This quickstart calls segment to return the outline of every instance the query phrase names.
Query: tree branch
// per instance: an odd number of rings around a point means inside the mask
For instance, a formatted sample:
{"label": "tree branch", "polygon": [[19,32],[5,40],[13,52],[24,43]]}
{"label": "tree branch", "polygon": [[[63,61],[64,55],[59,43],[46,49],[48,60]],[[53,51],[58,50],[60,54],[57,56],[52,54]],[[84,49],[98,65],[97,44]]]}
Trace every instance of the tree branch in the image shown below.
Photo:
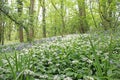
{"label": "tree branch", "polygon": [[17,21],[15,20],[17,19],[15,19],[10,15],[8,14],[10,13],[5,12],[0,6],[0,11],[5,15],[11,20],[14,22],[16,23],[14,24],[16,24],[25,28],[25,26],[19,22]]}

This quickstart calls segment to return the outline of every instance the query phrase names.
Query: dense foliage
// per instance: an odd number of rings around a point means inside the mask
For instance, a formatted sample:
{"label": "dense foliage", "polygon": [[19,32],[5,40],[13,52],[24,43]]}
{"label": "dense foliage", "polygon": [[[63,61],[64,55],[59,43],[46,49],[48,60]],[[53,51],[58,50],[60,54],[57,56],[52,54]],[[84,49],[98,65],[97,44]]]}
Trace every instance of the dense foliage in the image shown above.
{"label": "dense foliage", "polygon": [[120,50],[120,38],[115,34],[108,35],[109,32],[103,32],[104,34],[94,34],[75,35],[70,35],[65,37],[50,41],[46,41],[45,43],[35,44],[29,49],[24,49],[20,52],[15,50],[15,54],[9,55],[9,53],[5,54],[3,54],[3,57],[0,57],[1,66],[0,69],[0,79],[5,80],[53,80],[100,80],[119,80],[120,78],[120,57],[119,59],[120,55],[119,56]]}

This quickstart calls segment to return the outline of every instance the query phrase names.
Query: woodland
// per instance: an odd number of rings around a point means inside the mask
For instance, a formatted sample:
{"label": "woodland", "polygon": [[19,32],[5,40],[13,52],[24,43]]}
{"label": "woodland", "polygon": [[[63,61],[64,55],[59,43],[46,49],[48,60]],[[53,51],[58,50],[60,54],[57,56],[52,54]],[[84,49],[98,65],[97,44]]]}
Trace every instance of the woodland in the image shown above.
{"label": "woodland", "polygon": [[120,0],[0,0],[0,80],[120,80],[120,22]]}

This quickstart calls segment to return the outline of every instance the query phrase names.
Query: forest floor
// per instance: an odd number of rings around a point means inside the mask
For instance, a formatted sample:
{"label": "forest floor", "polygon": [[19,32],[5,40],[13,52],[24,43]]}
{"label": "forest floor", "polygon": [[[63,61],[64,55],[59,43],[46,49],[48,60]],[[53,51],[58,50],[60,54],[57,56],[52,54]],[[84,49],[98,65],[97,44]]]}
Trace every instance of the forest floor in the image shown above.
{"label": "forest floor", "polygon": [[[0,55],[0,80],[119,80],[120,78],[120,38],[118,33],[113,34],[104,32],[106,33],[77,34],[67,35],[63,37],[58,36],[58,37],[45,38],[40,40],[37,40],[32,43],[22,43],[13,45],[9,45],[1,48],[1,52],[5,54]],[[12,54],[7,54],[9,53],[14,53]]]}
{"label": "forest floor", "polygon": [[43,38],[39,40],[36,40],[30,43],[29,42],[25,43],[20,43],[10,44],[4,45],[0,45],[0,51],[1,53],[8,52],[13,52],[15,50],[16,51],[20,51],[24,49],[28,49],[32,48],[35,44],[43,44],[47,42],[51,42],[49,43],[57,41],[65,40],[69,39],[68,40],[70,39],[79,37],[79,34],[71,34],[69,35],[64,35],[63,37],[61,36],[56,36],[47,38]]}

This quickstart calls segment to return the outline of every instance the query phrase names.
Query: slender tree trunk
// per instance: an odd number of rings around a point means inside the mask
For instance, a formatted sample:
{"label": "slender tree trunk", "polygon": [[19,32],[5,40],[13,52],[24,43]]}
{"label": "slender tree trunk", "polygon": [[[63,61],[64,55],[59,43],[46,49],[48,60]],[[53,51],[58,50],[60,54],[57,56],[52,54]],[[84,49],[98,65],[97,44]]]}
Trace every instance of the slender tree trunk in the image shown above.
{"label": "slender tree trunk", "polygon": [[2,32],[1,34],[2,29],[2,25],[1,18],[1,11],[0,13],[0,42],[1,44],[2,36]]}
{"label": "slender tree trunk", "polygon": [[29,33],[30,41],[33,41],[34,39],[34,24],[33,26],[34,22],[34,6],[35,0],[30,0],[30,11],[29,9],[30,21],[29,19],[30,23],[29,26],[30,24],[30,29]]}
{"label": "slender tree trunk", "polygon": [[[18,13],[19,17],[21,17],[23,9],[23,5],[22,0],[17,0],[18,6]],[[19,36],[20,42],[23,42],[24,41],[23,34],[23,26],[19,26],[19,30],[18,28],[19,32]],[[22,20],[21,23],[22,25]]]}
{"label": "slender tree trunk", "polygon": [[8,39],[10,42],[11,38],[12,26],[11,23],[12,23],[11,20],[8,24],[8,29],[9,27],[8,34]]}
{"label": "slender tree trunk", "polygon": [[56,17],[54,23],[55,24],[54,27],[54,36],[58,35],[57,34],[57,28],[56,24],[57,26],[56,21]]}
{"label": "slender tree trunk", "polygon": [[[8,33],[7,31],[6,37],[7,35],[7,40],[9,40],[10,42],[11,38],[12,26],[12,21],[8,19],[6,20],[8,20],[7,27]],[[8,1],[8,0],[5,0],[6,4],[10,3]],[[9,10],[6,11],[9,13]]]}
{"label": "slender tree trunk", "polygon": [[29,28],[28,27],[24,27],[25,33],[26,33],[27,41],[30,41],[29,32]]}
{"label": "slender tree trunk", "polygon": [[43,30],[43,37],[46,37],[46,21],[45,17],[46,13],[45,2],[45,0],[43,0],[42,4],[43,2],[42,7],[42,18]]}
{"label": "slender tree trunk", "polygon": [[3,15],[1,13],[0,18],[0,42],[3,46],[4,44],[4,26],[5,24],[3,19]]}
{"label": "slender tree trunk", "polygon": [[23,39],[23,27],[19,27],[19,36],[20,42],[21,42],[25,41]]}
{"label": "slender tree trunk", "polygon": [[0,43],[1,45],[2,37],[2,31],[1,33],[2,29],[2,25],[1,18],[1,14],[0,16]]}
{"label": "slender tree trunk", "polygon": [[4,30],[5,22],[3,22],[2,25],[2,39],[1,42],[3,46],[4,44]]}
{"label": "slender tree trunk", "polygon": [[61,23],[62,27],[62,29],[61,36],[62,34],[62,37],[65,32],[65,27],[64,14],[64,2],[65,1],[61,0],[61,19],[62,25]]}
{"label": "slender tree trunk", "polygon": [[[2,13],[0,11],[0,44],[4,45],[4,24],[5,26],[4,21],[4,17]],[[2,4],[2,9],[5,2],[3,1],[0,3],[0,7]]]}
{"label": "slender tree trunk", "polygon": [[[1,45],[2,37],[2,31],[1,33],[2,29],[2,13],[0,11],[0,43]],[[1,7],[1,3],[0,5]]]}

